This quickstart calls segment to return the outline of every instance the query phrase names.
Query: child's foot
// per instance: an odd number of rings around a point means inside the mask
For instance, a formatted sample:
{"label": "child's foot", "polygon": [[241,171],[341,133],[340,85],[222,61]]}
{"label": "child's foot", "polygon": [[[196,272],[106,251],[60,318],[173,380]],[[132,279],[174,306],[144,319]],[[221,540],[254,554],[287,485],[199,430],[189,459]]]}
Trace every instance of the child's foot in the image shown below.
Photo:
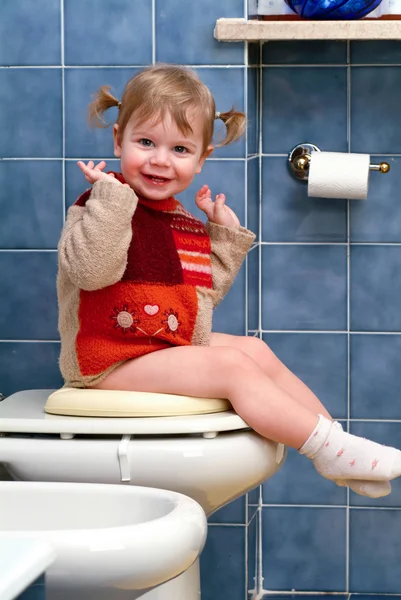
{"label": "child's foot", "polygon": [[343,431],[340,424],[319,415],[319,421],[313,432],[299,451],[313,461],[315,467],[320,474],[328,479],[335,480],[345,480],[388,481],[401,475],[401,452],[395,448],[384,446],[364,438],[358,437]]}
{"label": "child's foot", "polygon": [[353,490],[356,493],[360,495],[365,496],[372,498],[377,498],[386,496],[390,494],[392,489],[389,481],[378,481],[356,480],[336,480],[335,482],[338,486],[342,487],[346,486]]}

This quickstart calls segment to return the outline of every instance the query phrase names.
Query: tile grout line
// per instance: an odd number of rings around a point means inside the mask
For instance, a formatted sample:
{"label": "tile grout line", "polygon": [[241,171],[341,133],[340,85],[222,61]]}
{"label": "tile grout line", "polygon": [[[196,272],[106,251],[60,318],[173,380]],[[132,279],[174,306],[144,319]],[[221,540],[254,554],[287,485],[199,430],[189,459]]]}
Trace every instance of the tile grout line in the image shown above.
{"label": "tile grout line", "polygon": [[152,64],[154,65],[156,61],[156,8],[155,4],[156,0],[152,0],[152,6],[151,10],[152,20]]}
{"label": "tile grout line", "polygon": [[[58,157],[0,157],[0,162],[3,161],[61,161],[65,157],[62,156]],[[245,162],[247,159],[243,157],[211,157],[206,160],[212,162],[220,161],[224,161]],[[86,161],[91,160],[99,160],[99,157],[81,157],[77,158],[71,157],[66,157],[64,160],[74,162],[78,160],[82,160]],[[106,157],[103,159],[109,161],[113,160],[117,162],[119,161],[113,156]],[[255,155],[249,158],[252,159],[257,158],[257,156]]]}
{"label": "tile grout line", "polygon": [[[347,432],[350,428],[350,338],[350,247],[350,200],[347,200],[347,255],[346,259],[347,263],[346,270],[347,284],[346,282],[347,290],[347,382]],[[345,537],[345,591],[349,593],[349,578],[350,574],[349,553],[350,517],[350,490],[347,486],[346,491],[346,498],[347,506],[346,510]],[[351,82],[350,59],[350,44],[348,40],[347,45],[347,105],[347,138],[348,152],[350,152],[351,144]]]}
{"label": "tile grout line", "polygon": [[61,50],[61,73],[62,95],[62,137],[62,165],[61,163],[62,171],[62,222],[65,223],[66,207],[66,170],[65,157],[66,153],[65,151],[66,131],[65,108],[65,70],[64,66],[65,62],[65,47],[64,24],[64,0],[60,0],[60,6]]}
{"label": "tile grout line", "polygon": [[[131,64],[99,65],[69,65],[71,64],[64,65],[66,69],[77,69],[87,70],[91,69],[95,70],[100,69],[142,69],[147,66],[148,62],[143,64]],[[30,69],[34,70],[47,69],[63,69],[62,65],[9,65],[11,66],[0,65],[0,70],[15,70]],[[245,65],[240,63],[231,65],[223,64],[190,64],[186,63],[186,66],[195,69],[209,69],[213,68],[220,69],[244,69]],[[154,22],[154,30],[152,26],[152,35],[154,31],[156,37],[155,19]],[[156,45],[152,54],[156,55]],[[153,4],[156,0],[152,0]]]}
{"label": "tile grout line", "polygon": [[[246,160],[244,164],[245,171],[244,174],[244,220],[245,218],[244,226],[248,228],[248,172],[249,168],[248,157],[248,129],[246,126],[245,141],[245,154]],[[245,261],[245,335],[247,335],[249,322],[249,283],[248,281],[249,273],[248,254]],[[249,108],[248,99],[248,95],[249,91],[248,86],[248,69],[244,68],[244,110],[247,120],[248,118],[248,112]],[[244,61],[246,68],[248,65],[248,41],[244,45]],[[245,16],[247,8],[246,5],[248,0],[244,0],[244,6]]]}
{"label": "tile grout line", "polygon": [[[259,41],[259,76],[258,80],[259,84],[259,107],[259,118],[258,120],[259,134],[258,146],[259,160],[259,245],[258,294],[258,328],[261,333],[262,327],[262,230],[262,204],[263,200],[262,169],[263,165],[262,161],[263,139],[262,129],[263,109],[263,73],[261,65],[262,63],[262,52],[263,44]],[[264,582],[263,573],[263,541],[262,537],[263,525],[263,512],[261,507],[263,502],[262,493],[262,485],[259,488],[259,505],[258,509],[259,513],[258,532],[259,532],[256,556],[257,572],[257,579],[255,576],[255,583],[256,593],[254,600],[262,599],[263,593],[263,586]],[[262,337],[260,332],[260,338]]]}
{"label": "tile grout line", "polygon": [[[33,157],[25,156],[0,156],[0,161],[58,161],[63,160],[63,156],[46,157],[46,156],[39,157],[37,156]],[[249,157],[240,156],[238,157],[214,157],[212,156],[207,159],[208,162],[225,161],[240,161],[255,160],[259,158],[260,154],[250,154]],[[80,159],[85,160],[98,160],[98,157],[65,157],[65,161],[75,161]],[[401,154],[394,153],[390,154],[380,153],[374,154],[370,152],[370,156],[383,157],[400,157]],[[287,158],[287,155],[281,154],[262,154],[262,158]],[[309,243],[301,241],[287,242],[280,242],[283,243],[292,243],[296,244]],[[106,156],[105,160],[118,160],[113,156]],[[382,243],[378,241],[371,241],[369,242],[358,242],[361,243]],[[330,244],[339,242],[332,242],[314,242],[317,243],[326,243]],[[264,242],[267,243],[281,243],[279,242]]]}
{"label": "tile grout line", "polygon": [[[344,510],[348,509],[351,511],[363,511],[367,510],[372,511],[378,511],[401,512],[401,506],[378,506],[370,505],[362,506],[364,505],[338,504],[296,504],[298,503],[290,504],[284,504],[272,503],[270,504],[261,504],[261,508],[280,508],[284,510],[287,509],[299,508],[312,509],[324,509],[331,510],[340,509]],[[255,504],[250,506],[256,506]]]}
{"label": "tile grout line", "polygon": [[[249,68],[255,69],[262,68],[285,69],[306,69],[310,68],[323,69],[339,68],[346,69],[348,64],[344,63],[310,64],[306,63],[302,64],[277,64],[261,63],[258,65],[249,65]],[[91,69],[95,70],[100,69],[141,69],[145,67],[147,63],[139,64],[134,64],[128,63],[126,64],[81,64],[67,64],[63,66],[68,69],[80,69],[87,70]],[[42,64],[34,65],[0,65],[0,70],[17,70],[30,69],[34,70],[47,69],[62,69],[61,65]],[[199,64],[192,64],[186,63],[190,68],[199,69],[213,68],[220,69],[240,69],[245,67],[244,63],[232,64],[211,63]],[[400,67],[401,63],[383,63],[379,64],[371,63],[354,63],[351,68],[379,68]],[[156,28],[152,28],[152,33],[156,32]],[[155,0],[152,0],[152,7],[154,6]]]}
{"label": "tile grout line", "polygon": [[[258,235],[258,251],[259,255],[258,274],[258,330],[262,331],[262,244],[261,246],[262,238],[262,202],[263,196],[262,173],[262,168],[263,164],[261,155],[263,146],[262,131],[262,122],[263,112],[262,108],[263,104],[263,92],[262,85],[263,79],[262,70],[260,67],[258,81],[259,85],[258,96],[259,103],[258,110],[258,117],[259,137],[258,142],[259,164],[259,171],[258,173],[259,179],[258,183],[259,187],[259,204],[258,208],[259,212]],[[261,61],[262,49],[262,45],[260,42],[259,47],[260,59]]]}
{"label": "tile grout line", "polygon": [[[244,589],[244,600],[247,600],[249,584],[249,567],[248,563],[249,559],[248,545],[249,541],[248,505],[249,501],[249,496],[246,492],[245,505],[244,509],[245,513],[245,521],[246,525],[244,542],[245,546],[244,551],[245,560],[244,569],[245,582]],[[244,210],[245,228],[248,224],[248,160],[248,131],[246,127],[245,142],[245,152],[246,162],[244,162],[244,187]],[[247,119],[248,117],[248,68],[248,41],[244,45],[244,61],[245,65],[244,74],[244,111]],[[249,317],[248,313],[249,307],[249,290],[248,277],[249,273],[248,264],[248,255],[245,261],[245,330],[244,335],[248,335],[248,331]],[[244,17],[247,18],[247,0],[244,0]]]}

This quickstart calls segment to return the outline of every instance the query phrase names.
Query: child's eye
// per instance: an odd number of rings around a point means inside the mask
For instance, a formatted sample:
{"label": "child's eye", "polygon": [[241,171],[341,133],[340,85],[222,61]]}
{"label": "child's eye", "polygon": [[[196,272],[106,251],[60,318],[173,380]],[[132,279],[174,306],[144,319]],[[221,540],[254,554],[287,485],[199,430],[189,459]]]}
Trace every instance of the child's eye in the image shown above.
{"label": "child's eye", "polygon": [[187,152],[187,149],[183,146],[175,146],[174,149],[174,151],[178,153],[183,154]]}
{"label": "child's eye", "polygon": [[146,138],[143,138],[139,140],[139,142],[140,144],[146,147],[151,147],[153,144],[154,143],[150,140]]}

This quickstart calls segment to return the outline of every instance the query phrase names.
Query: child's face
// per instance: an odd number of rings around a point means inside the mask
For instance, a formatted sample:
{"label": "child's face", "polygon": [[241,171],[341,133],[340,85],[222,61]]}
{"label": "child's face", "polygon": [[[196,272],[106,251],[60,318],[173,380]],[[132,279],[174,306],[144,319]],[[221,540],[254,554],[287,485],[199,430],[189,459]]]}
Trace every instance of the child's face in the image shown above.
{"label": "child's face", "polygon": [[203,142],[203,123],[201,118],[195,114],[191,114],[187,117],[193,132],[185,135],[180,131],[169,114],[164,121],[155,124],[150,122],[138,123],[133,116],[126,127],[121,142],[117,137],[118,126],[114,125],[114,155],[120,158],[121,170],[125,180],[135,191],[139,195],[151,200],[162,200],[175,195],[187,188],[191,183],[195,175],[200,172],[206,157],[214,149],[210,146],[202,156]]}

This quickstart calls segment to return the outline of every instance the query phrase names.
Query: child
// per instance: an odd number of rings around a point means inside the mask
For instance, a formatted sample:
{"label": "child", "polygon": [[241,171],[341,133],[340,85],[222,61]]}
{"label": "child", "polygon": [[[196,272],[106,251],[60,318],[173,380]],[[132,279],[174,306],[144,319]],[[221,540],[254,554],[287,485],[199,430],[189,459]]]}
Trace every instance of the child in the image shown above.
{"label": "child", "polygon": [[100,90],[90,108],[90,117],[98,126],[105,110],[113,106],[119,107],[118,119],[113,128],[115,157],[120,158],[122,174],[104,172],[106,162],[78,164],[92,188],[83,194],[69,210],[59,245],[58,295],[61,342],[60,367],[67,386],[151,392],[194,396],[228,398],[236,412],[260,435],[298,449],[310,459],[321,475],[361,494],[376,497],[390,494],[390,480],[401,475],[401,452],[344,432],[309,389],[283,365],[263,341],[253,337],[239,337],[211,332],[212,311],[229,289],[254,239],[254,235],[240,224],[238,218],[226,204],[224,193],[213,198],[207,184],[196,193],[195,204],[208,216],[206,226],[189,214],[174,197],[187,188],[213,150],[212,139],[215,118],[222,120],[226,128],[225,145],[239,138],[245,129],[245,115],[232,109],[225,113],[216,113],[214,100],[209,90],[192,70],[179,66],[159,64],[145,69],[129,81],[120,103],[105,86]]}

